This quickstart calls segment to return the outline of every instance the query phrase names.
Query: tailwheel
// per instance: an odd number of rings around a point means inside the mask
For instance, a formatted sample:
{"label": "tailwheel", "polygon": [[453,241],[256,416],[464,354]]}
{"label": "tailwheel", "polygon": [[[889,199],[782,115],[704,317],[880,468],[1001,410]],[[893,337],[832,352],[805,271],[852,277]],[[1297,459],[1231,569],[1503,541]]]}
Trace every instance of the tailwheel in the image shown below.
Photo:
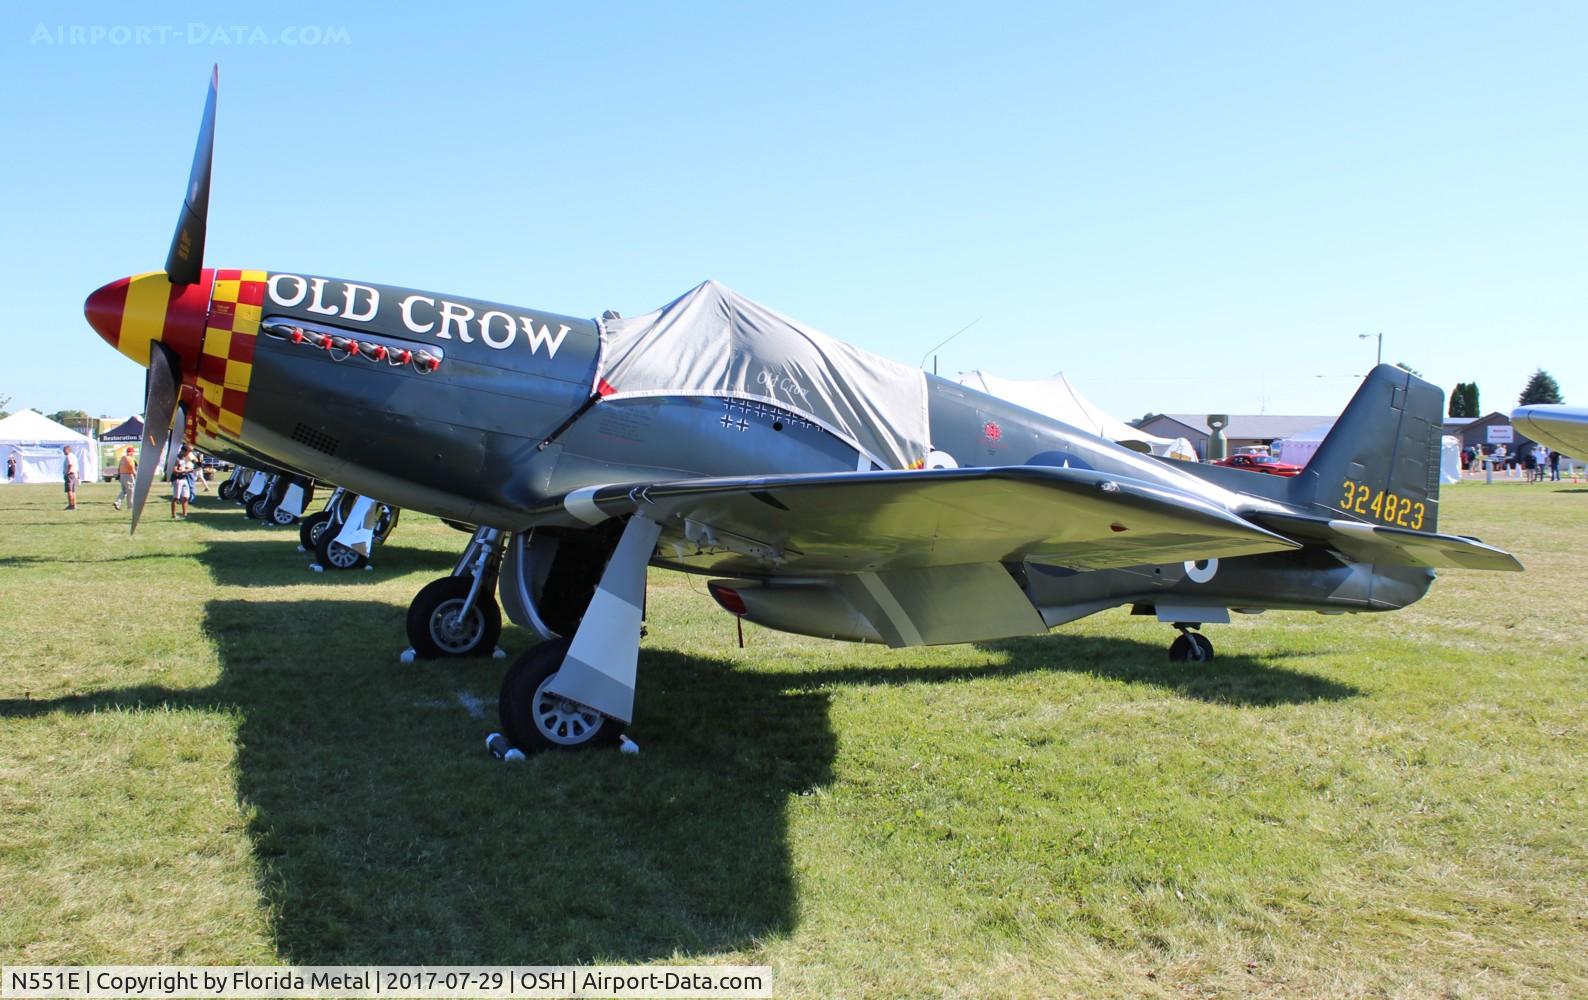
{"label": "tailwheel", "polygon": [[300,523],[300,543],[305,551],[311,552],[315,551],[321,534],[332,521],[332,512],[328,510],[322,510],[303,519]]}
{"label": "tailwheel", "polygon": [[499,711],[504,732],[515,746],[526,752],[550,749],[573,750],[615,742],[621,734],[621,724],[581,704],[551,693],[546,689],[559,670],[571,645],[571,639],[559,638],[541,643],[520,656],[510,666],[503,680],[499,701]]}
{"label": "tailwheel", "polygon": [[1180,634],[1169,647],[1169,657],[1172,662],[1180,663],[1187,662],[1211,662],[1214,658],[1214,650],[1211,642],[1205,635],[1183,627]]}
{"label": "tailwheel", "polygon": [[425,586],[414,598],[407,612],[406,629],[410,644],[420,658],[488,656],[493,652],[502,630],[501,611],[491,595],[491,588],[483,584],[465,613],[464,607],[474,583],[472,576],[455,576],[438,579]]}
{"label": "tailwheel", "polygon": [[362,568],[368,561],[368,557],[336,541],[337,532],[323,529],[316,544],[315,550],[317,562],[326,569],[351,570]]}

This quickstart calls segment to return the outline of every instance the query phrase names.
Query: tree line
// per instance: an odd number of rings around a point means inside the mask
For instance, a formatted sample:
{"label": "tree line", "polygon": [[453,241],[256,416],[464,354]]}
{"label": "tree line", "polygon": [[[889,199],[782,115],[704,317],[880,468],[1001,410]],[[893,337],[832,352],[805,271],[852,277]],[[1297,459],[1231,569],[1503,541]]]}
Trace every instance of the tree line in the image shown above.
{"label": "tree line", "polygon": [[[1564,400],[1557,380],[1541,367],[1535,371],[1518,397],[1517,405],[1550,404],[1563,404]],[[1479,389],[1475,382],[1458,382],[1449,395],[1448,416],[1477,418],[1483,415],[1480,405]]]}

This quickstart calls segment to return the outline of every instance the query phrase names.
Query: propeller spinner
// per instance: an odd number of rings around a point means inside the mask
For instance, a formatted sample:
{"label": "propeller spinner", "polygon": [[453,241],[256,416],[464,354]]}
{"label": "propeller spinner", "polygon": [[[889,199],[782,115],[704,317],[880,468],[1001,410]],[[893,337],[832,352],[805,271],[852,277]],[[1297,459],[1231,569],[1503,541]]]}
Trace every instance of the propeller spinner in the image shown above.
{"label": "propeller spinner", "polygon": [[218,66],[212,74],[187,187],[164,271],[151,272],[113,281],[91,293],[85,303],[85,315],[91,327],[112,347],[149,369],[144,416],[144,432],[132,506],[131,527],[135,531],[175,417],[181,384],[197,373],[215,272],[202,266],[206,231],[218,83]]}

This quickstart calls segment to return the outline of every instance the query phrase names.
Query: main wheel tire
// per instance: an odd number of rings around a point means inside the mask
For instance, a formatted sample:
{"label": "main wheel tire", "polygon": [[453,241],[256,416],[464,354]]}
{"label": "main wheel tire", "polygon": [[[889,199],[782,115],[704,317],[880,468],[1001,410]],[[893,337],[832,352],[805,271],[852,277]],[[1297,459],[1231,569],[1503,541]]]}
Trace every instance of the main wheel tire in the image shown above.
{"label": "main wheel tire", "polygon": [[1169,657],[1172,662],[1180,663],[1187,662],[1211,662],[1214,657],[1212,642],[1200,633],[1186,632],[1176,638],[1169,648]]}
{"label": "main wheel tire", "polygon": [[275,524],[279,526],[289,526],[298,522],[299,518],[285,510],[278,505],[268,508],[269,519]]}
{"label": "main wheel tire", "polygon": [[545,688],[561,667],[571,644],[571,639],[554,639],[539,644],[517,658],[509,668],[504,678],[499,699],[499,713],[504,733],[513,744],[526,753],[543,750],[575,750],[615,742],[621,734],[622,724],[585,707],[548,693]]}
{"label": "main wheel tire", "polygon": [[323,529],[316,544],[315,553],[318,564],[327,570],[357,570],[367,564],[368,558],[355,550],[336,541],[336,532]]}
{"label": "main wheel tire", "polygon": [[300,543],[305,551],[315,551],[320,535],[331,521],[332,515],[329,510],[322,510],[300,521]]}
{"label": "main wheel tire", "polygon": [[235,500],[235,484],[229,480],[220,484],[217,488],[217,495],[221,499],[229,502]]}
{"label": "main wheel tire", "polygon": [[447,577],[435,580],[423,587],[410,604],[406,618],[406,629],[409,642],[419,657],[427,659],[489,655],[494,651],[502,629],[501,613],[488,586],[483,585],[468,615],[460,620],[458,615],[474,581],[469,577]]}
{"label": "main wheel tire", "polygon": [[246,513],[249,518],[263,520],[266,516],[267,508],[269,504],[268,495],[261,495],[248,503],[246,507]]}

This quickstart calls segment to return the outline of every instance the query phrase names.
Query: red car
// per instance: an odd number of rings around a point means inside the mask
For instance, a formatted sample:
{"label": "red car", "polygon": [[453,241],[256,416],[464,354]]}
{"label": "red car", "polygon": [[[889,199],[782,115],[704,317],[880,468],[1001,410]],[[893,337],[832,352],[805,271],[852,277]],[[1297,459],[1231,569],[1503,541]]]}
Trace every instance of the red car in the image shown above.
{"label": "red car", "polygon": [[1238,454],[1211,464],[1280,476],[1293,477],[1300,474],[1303,467],[1279,461],[1271,456],[1256,454]]}

